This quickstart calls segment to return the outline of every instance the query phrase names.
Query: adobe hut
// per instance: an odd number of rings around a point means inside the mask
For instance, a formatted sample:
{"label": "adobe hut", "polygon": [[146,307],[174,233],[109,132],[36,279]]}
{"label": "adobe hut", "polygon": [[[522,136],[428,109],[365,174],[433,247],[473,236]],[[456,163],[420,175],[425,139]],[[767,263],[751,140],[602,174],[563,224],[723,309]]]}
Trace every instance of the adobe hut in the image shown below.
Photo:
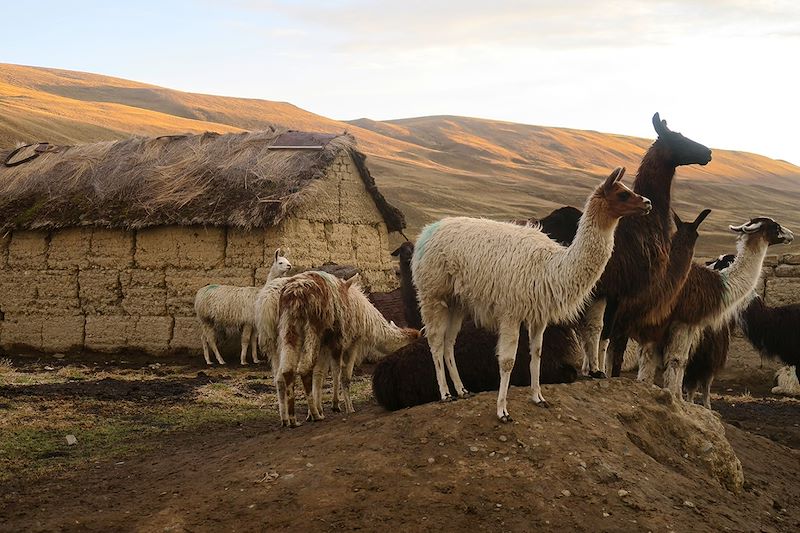
{"label": "adobe hut", "polygon": [[157,355],[200,349],[199,329],[193,314],[193,300],[196,290],[207,283],[258,285],[264,282],[275,247],[289,248],[292,265],[301,270],[331,261],[359,266],[367,285],[378,292],[393,289],[397,284],[388,250],[388,232],[404,228],[403,214],[383,198],[350,136],[271,131],[222,135],[212,134],[140,138],[67,147],[54,147],[44,144],[0,152],[0,345],[5,350],[31,350],[48,352],[137,350]]}

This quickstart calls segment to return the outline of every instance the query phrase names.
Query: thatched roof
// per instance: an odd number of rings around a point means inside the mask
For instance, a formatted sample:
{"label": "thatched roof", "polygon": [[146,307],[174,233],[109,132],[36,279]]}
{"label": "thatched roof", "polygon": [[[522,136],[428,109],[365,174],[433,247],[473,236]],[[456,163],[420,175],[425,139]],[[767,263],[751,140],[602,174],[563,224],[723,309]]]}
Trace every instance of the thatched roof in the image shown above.
{"label": "thatched roof", "polygon": [[248,229],[275,225],[308,199],[314,181],[324,177],[328,166],[345,150],[354,160],[366,187],[383,216],[390,231],[400,231],[405,225],[403,214],[383,198],[365,164],[365,156],[356,150],[354,139],[348,135],[336,135],[268,131],[252,133],[186,135],[151,138],[136,137],[125,140],[56,148],[45,144],[29,146],[18,151],[0,151],[0,230],[29,229],[52,229],[76,226],[93,226],[134,229],[163,225],[193,225],[230,226]]}

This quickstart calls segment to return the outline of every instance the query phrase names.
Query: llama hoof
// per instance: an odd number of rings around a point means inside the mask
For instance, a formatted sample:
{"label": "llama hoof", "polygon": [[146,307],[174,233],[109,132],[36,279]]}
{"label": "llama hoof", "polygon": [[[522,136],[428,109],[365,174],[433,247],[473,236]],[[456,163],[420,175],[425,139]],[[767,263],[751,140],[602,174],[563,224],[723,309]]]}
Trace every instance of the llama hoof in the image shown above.
{"label": "llama hoof", "polygon": [[463,389],[460,394],[459,397],[462,398],[469,398],[473,396],[474,394],[469,391],[465,389]]}
{"label": "llama hoof", "polygon": [[456,400],[456,398],[452,396],[452,395],[448,393],[440,400],[440,403],[447,403],[452,402]]}
{"label": "llama hoof", "polygon": [[241,365],[244,366],[248,366],[248,363],[246,362],[241,362]]}
{"label": "llama hoof", "polygon": [[598,370],[599,371],[590,371],[589,374],[590,377],[596,379],[605,379],[607,378],[606,374],[602,371]]}
{"label": "llama hoof", "polygon": [[550,407],[549,403],[545,400],[540,400],[542,401],[535,402],[535,404],[537,407],[548,408]]}
{"label": "llama hoof", "polygon": [[510,415],[506,414],[502,416],[498,419],[503,423],[508,423],[513,422],[513,418]]}
{"label": "llama hoof", "polygon": [[332,407],[332,411],[338,413],[342,412],[341,411],[341,409],[339,405],[333,405]]}

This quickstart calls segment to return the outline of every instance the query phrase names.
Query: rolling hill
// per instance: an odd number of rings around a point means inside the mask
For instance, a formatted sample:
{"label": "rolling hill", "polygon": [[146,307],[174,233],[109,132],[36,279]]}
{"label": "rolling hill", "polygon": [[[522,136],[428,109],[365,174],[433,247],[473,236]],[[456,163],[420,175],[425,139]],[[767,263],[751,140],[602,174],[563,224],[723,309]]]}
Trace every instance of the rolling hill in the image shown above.
{"label": "rolling hill", "polygon": [[[7,148],[19,142],[46,141],[69,144],[144,135],[210,131],[225,132],[261,129],[273,126],[328,132],[350,131],[368,155],[370,167],[384,193],[407,214],[410,237],[425,223],[447,214],[469,214],[503,219],[542,215],[563,204],[581,206],[592,187],[615,166],[624,165],[632,176],[651,140],[590,131],[536,126],[456,116],[435,116],[386,121],[367,120],[339,121],[311,113],[288,103],[188,93],[101,75],[54,69],[0,64],[0,147]],[[680,167],[674,188],[675,208],[685,218],[693,217],[706,206],[715,210],[703,226],[697,255],[708,256],[732,250],[734,241],[726,226],[759,214],[773,216],[790,228],[800,229],[800,167],[751,153],[715,150],[713,161],[705,167]]]}

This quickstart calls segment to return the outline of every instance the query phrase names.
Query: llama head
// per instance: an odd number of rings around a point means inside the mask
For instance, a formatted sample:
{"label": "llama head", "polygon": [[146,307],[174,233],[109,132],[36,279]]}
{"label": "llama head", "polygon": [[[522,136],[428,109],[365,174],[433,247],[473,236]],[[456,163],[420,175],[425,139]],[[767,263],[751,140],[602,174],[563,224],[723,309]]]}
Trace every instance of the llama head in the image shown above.
{"label": "llama head", "polygon": [[380,352],[387,355],[393,353],[402,348],[416,341],[421,335],[419,330],[411,328],[400,328],[391,321],[387,323],[387,331],[378,341],[375,348]]}
{"label": "llama head", "polygon": [[712,211],[709,209],[705,209],[698,215],[694,221],[684,223],[673,209],[673,218],[677,228],[676,234],[673,238],[672,246],[679,246],[683,245],[693,247],[699,235],[698,230],[699,226]]}
{"label": "llama head", "polygon": [[652,119],[653,125],[658,136],[657,142],[653,145],[662,149],[665,156],[669,162],[675,166],[689,165],[694,164],[705,165],[711,161],[712,157],[710,149],[705,146],[690,139],[677,132],[670,131],[665,120],[660,119],[659,113],[655,113]]}
{"label": "llama head", "polygon": [[282,255],[281,248],[277,248],[274,253],[274,260],[271,269],[278,277],[280,277],[286,274],[291,270],[292,266],[288,259]]}
{"label": "llama head", "polygon": [[651,211],[652,207],[650,200],[634,192],[622,183],[621,180],[624,175],[625,167],[618,167],[613,171],[598,189],[596,193],[602,196],[605,201],[607,208],[607,212],[614,218],[633,215],[646,215]]}
{"label": "llama head", "polygon": [[401,265],[410,265],[414,250],[414,245],[411,241],[406,241],[400,245],[397,249],[390,253],[393,256],[398,257]]}
{"label": "llama head", "polygon": [[708,261],[705,263],[707,267],[716,270],[723,270],[731,265],[735,260],[735,254],[725,254],[721,255],[715,259]]}
{"label": "llama head", "polygon": [[774,220],[768,217],[757,217],[752,219],[748,222],[738,226],[729,226],[730,230],[737,233],[748,242],[755,240],[763,239],[768,245],[781,244],[788,244],[792,242],[794,237],[791,231],[783,227]]}

